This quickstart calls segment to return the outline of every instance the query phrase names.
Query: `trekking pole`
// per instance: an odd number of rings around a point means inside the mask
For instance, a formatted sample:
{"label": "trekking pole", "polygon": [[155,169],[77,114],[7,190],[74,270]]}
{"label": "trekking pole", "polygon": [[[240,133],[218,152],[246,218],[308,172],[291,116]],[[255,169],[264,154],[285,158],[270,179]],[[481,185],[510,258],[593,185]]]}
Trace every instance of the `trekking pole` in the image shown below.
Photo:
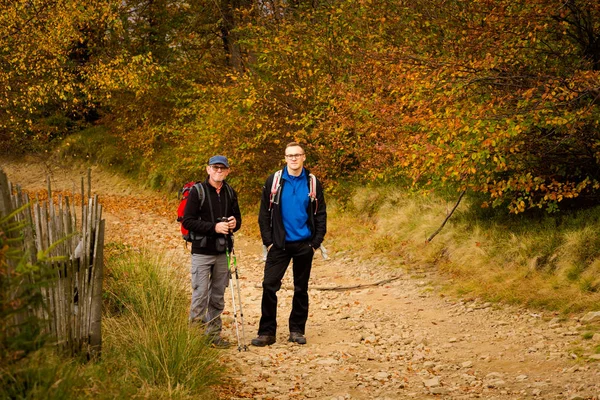
{"label": "trekking pole", "polygon": [[328,260],[329,258],[327,249],[322,245],[321,245],[319,249],[321,250],[321,253],[323,260]]}
{"label": "trekking pole", "polygon": [[229,284],[231,292],[232,304],[234,316],[234,323],[235,327],[238,346],[238,352],[240,349],[240,338],[239,334],[237,316],[236,301],[233,286],[233,278],[231,270],[231,262],[230,253],[227,245],[226,250],[227,263],[229,279]]}
{"label": "trekking pole", "polygon": [[[243,314],[241,303],[241,292],[239,284],[239,279],[237,271],[237,260],[232,246],[231,253],[228,246],[226,246],[227,263],[228,269],[233,311],[234,313],[234,321],[236,332],[238,347],[238,351],[242,350],[247,351],[248,349],[245,343],[245,338]],[[236,302],[234,286],[234,282],[232,270],[232,264],[231,259],[233,258],[235,277],[235,283],[237,286],[239,306],[240,306],[240,321],[238,322]],[[240,337],[238,323],[241,323],[242,329],[242,338],[240,341]],[[232,244],[233,242],[233,235],[231,234]]]}
{"label": "trekking pole", "polygon": [[263,245],[262,247],[263,251],[263,254],[262,261],[266,261],[268,252],[267,246]]}
{"label": "trekking pole", "polygon": [[[245,329],[244,324],[243,311],[241,297],[241,289],[239,279],[237,263],[237,258],[233,246],[232,247],[232,252],[235,276],[235,280],[237,288],[239,305],[240,313],[240,321],[242,333],[242,341],[241,346],[238,347],[238,351],[242,350],[246,351],[249,349],[245,343]],[[233,241],[233,234],[232,236],[232,243]]]}

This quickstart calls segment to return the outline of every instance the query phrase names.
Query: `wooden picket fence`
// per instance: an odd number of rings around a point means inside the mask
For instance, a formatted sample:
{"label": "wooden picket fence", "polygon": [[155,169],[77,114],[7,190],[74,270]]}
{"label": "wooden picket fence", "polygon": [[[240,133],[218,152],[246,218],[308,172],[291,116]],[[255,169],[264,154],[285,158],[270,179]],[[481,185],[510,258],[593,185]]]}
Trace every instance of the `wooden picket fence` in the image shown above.
{"label": "wooden picket fence", "polygon": [[[97,196],[91,196],[91,176],[88,170],[88,190],[86,199],[84,179],[81,180],[81,196],[80,207],[75,206],[75,198],[59,195],[56,202],[52,201],[52,192],[48,178],[47,201],[32,199],[18,186],[12,186],[3,170],[0,167],[0,217],[6,217],[18,210],[11,220],[22,223],[22,247],[26,260],[33,265],[41,265],[41,271],[28,273],[26,284],[39,286],[44,304],[34,309],[28,308],[14,316],[14,326],[19,327],[21,322],[33,315],[45,323],[44,330],[55,342],[59,349],[71,354],[86,354],[90,359],[99,357],[101,349],[101,329],[103,257],[105,223],[102,217],[102,209]],[[17,261],[8,259],[8,268],[17,268]],[[19,297],[17,290],[12,296]]]}

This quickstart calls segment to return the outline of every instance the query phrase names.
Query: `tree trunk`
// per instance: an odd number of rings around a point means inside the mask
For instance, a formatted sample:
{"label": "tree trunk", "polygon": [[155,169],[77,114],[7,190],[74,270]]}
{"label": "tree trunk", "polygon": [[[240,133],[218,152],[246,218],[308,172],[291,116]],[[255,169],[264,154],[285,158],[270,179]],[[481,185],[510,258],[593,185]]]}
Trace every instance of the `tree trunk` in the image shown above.
{"label": "tree trunk", "polygon": [[243,72],[243,62],[241,53],[241,49],[238,42],[237,37],[234,31],[237,25],[235,15],[237,9],[243,7],[251,5],[251,3],[245,0],[221,0],[221,7],[222,18],[221,29],[221,35],[223,42],[224,48],[227,54],[228,65],[238,72]]}

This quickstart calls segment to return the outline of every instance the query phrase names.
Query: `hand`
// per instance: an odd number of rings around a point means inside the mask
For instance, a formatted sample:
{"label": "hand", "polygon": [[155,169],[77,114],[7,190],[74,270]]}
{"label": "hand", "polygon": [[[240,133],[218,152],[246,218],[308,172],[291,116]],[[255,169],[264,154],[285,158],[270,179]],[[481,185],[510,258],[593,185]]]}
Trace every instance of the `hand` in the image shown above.
{"label": "hand", "polygon": [[233,216],[232,216],[228,218],[227,223],[230,231],[232,231],[236,228],[237,224],[236,218]]}
{"label": "hand", "polygon": [[215,232],[221,234],[229,234],[230,232],[229,226],[229,222],[220,222],[215,225]]}

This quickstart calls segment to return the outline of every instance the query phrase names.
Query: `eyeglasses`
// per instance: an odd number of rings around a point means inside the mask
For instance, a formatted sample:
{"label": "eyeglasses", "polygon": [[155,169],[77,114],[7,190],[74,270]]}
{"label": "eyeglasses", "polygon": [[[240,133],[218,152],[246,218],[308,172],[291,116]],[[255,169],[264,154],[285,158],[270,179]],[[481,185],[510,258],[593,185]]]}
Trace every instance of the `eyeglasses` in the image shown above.
{"label": "eyeglasses", "polygon": [[229,169],[228,167],[224,166],[211,165],[211,168],[215,171],[225,171]]}
{"label": "eyeglasses", "polygon": [[304,155],[304,153],[300,153],[302,154],[286,154],[285,157],[289,159],[295,159],[300,157]]}

